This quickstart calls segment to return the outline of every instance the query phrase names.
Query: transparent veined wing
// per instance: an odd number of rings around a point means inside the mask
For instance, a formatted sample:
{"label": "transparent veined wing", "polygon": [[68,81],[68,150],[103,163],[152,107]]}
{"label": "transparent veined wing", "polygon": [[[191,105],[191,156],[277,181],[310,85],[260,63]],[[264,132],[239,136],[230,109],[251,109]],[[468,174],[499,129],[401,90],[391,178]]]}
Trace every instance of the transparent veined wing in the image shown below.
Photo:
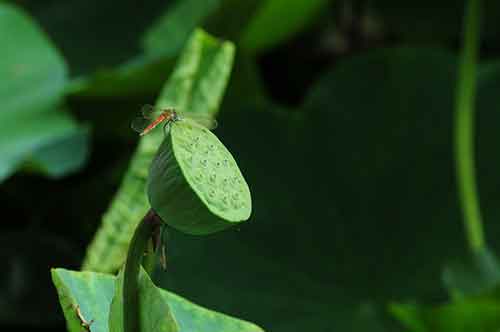
{"label": "transparent veined wing", "polygon": [[[132,121],[131,126],[133,130],[141,134],[146,134],[145,130],[147,129],[149,130],[155,128],[155,122],[159,119],[164,119],[161,117],[164,110],[154,106],[147,104],[142,107],[139,115]],[[148,129],[151,125],[152,127]]]}
{"label": "transparent veined wing", "polygon": [[210,130],[212,130],[216,128],[218,124],[216,120],[211,116],[207,114],[201,113],[195,113],[183,112],[178,114],[181,118],[188,118],[194,121]]}
{"label": "transparent veined wing", "polygon": [[156,117],[160,116],[163,111],[163,109],[149,104],[145,104],[141,109],[141,114],[144,118],[152,120],[158,118]]}
{"label": "transparent veined wing", "polygon": [[145,118],[142,116],[138,116],[132,121],[131,126],[132,129],[137,132],[140,133],[144,132],[144,131],[149,125],[152,121],[149,119]]}

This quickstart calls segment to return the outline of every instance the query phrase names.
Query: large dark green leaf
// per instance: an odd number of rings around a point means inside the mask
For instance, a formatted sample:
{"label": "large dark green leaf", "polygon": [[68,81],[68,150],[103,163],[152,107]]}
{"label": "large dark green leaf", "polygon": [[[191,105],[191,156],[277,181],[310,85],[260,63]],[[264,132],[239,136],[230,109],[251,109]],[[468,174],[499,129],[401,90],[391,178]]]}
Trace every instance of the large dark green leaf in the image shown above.
{"label": "large dark green leaf", "polygon": [[[237,304],[241,314],[273,331],[287,331],[294,323],[306,326],[322,326],[329,308],[332,327],[350,326],[342,323],[367,300],[405,300],[418,297],[433,300],[447,297],[441,282],[442,265],[451,259],[464,256],[465,246],[454,181],[452,125],[456,62],[455,56],[442,50],[398,48],[377,51],[340,62],[313,87],[303,107],[294,114],[280,112],[275,106],[257,107],[251,90],[248,99],[240,93],[242,107],[237,113],[232,102],[230,109],[222,108],[218,134],[235,155],[252,191],[254,213],[248,223],[235,230],[202,239],[188,237],[172,230],[167,240],[168,274],[157,273],[163,285],[218,310],[232,310]],[[479,80],[478,118],[480,185],[484,199],[486,226],[495,249],[499,245],[495,238],[498,234],[498,166],[497,148],[499,119],[496,105],[498,86],[498,66],[491,65],[484,69]],[[330,309],[343,306],[351,313]]]}
{"label": "large dark green leaf", "polygon": [[[445,284],[452,298],[450,302],[438,305],[393,304],[391,309],[395,317],[399,319],[406,327],[418,332],[423,331],[441,332],[452,331],[490,331],[495,332],[500,329],[499,311],[500,307],[500,298],[499,285],[500,271],[497,258],[493,251],[486,248],[471,255],[462,255],[453,259],[454,263],[447,265],[443,275]],[[497,202],[499,198],[497,173],[498,157],[496,153],[497,147],[499,118],[496,106],[498,94],[500,72],[498,63],[484,64],[479,68],[477,108],[477,127],[478,137],[477,141],[478,173],[480,195],[486,223],[487,237],[492,248],[499,249],[500,244],[496,236],[499,231],[497,220],[500,212]],[[451,240],[447,239],[446,244]]]}
{"label": "large dark green leaf", "polygon": [[373,303],[374,311],[379,311],[378,303],[390,299],[405,299],[417,296],[432,298],[447,295],[440,285],[442,264],[449,258],[458,256],[465,250],[454,189],[451,131],[455,67],[455,56],[438,50],[404,48],[377,51],[339,63],[314,86],[303,106],[293,114],[281,112],[276,106],[258,107],[252,97],[242,98],[240,111],[222,108],[218,134],[235,156],[252,192],[253,214],[249,222],[238,229],[202,239],[188,237],[172,231],[167,243],[169,269],[162,284],[217,310],[230,311],[237,306],[246,317],[273,331],[285,331],[297,321],[314,326],[322,326],[328,308],[348,308],[350,313],[330,309],[330,324],[335,327],[350,326],[346,321],[360,307],[359,303]]}
{"label": "large dark green leaf", "polygon": [[68,114],[61,111],[61,101],[67,78],[67,72],[65,62],[43,32],[23,13],[14,7],[0,3],[0,43],[2,47],[2,55],[0,59],[0,76],[3,82],[0,86],[0,180],[4,179],[14,172],[22,163],[27,162],[31,168],[52,176],[60,176],[77,169],[84,163],[87,154],[86,131],[77,125]]}

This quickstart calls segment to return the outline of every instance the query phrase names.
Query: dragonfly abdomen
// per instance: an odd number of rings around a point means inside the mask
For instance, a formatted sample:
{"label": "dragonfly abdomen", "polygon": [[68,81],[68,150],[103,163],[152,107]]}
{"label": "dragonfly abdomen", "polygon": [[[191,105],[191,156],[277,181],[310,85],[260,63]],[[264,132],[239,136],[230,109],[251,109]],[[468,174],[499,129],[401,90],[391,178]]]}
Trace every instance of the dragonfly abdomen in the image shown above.
{"label": "dragonfly abdomen", "polygon": [[162,113],[162,114],[158,116],[155,120],[148,125],[140,135],[141,136],[145,135],[150,131],[155,128],[158,124],[164,121],[164,120],[168,118],[168,117],[166,113]]}

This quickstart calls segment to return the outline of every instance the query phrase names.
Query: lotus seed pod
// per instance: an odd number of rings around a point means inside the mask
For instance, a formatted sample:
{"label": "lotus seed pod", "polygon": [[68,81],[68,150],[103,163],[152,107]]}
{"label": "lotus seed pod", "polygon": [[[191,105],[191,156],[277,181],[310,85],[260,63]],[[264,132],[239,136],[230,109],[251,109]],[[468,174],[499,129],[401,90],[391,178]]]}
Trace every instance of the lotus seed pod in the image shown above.
{"label": "lotus seed pod", "polygon": [[248,186],[231,154],[213,133],[204,127],[189,119],[185,119],[171,124],[169,132],[159,149],[151,166],[148,182],[148,196],[152,209],[169,225],[188,234],[201,235],[217,232],[237,223],[247,220],[251,213],[251,198]]}

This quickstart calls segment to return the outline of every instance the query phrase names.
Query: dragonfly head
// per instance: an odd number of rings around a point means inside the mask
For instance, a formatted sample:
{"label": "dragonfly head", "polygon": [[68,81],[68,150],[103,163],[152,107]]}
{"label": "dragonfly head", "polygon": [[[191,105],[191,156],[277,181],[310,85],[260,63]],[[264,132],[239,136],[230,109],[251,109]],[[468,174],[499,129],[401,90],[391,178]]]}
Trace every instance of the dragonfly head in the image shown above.
{"label": "dragonfly head", "polygon": [[174,110],[173,109],[171,116],[171,121],[175,122],[181,120],[181,118],[178,113]]}

